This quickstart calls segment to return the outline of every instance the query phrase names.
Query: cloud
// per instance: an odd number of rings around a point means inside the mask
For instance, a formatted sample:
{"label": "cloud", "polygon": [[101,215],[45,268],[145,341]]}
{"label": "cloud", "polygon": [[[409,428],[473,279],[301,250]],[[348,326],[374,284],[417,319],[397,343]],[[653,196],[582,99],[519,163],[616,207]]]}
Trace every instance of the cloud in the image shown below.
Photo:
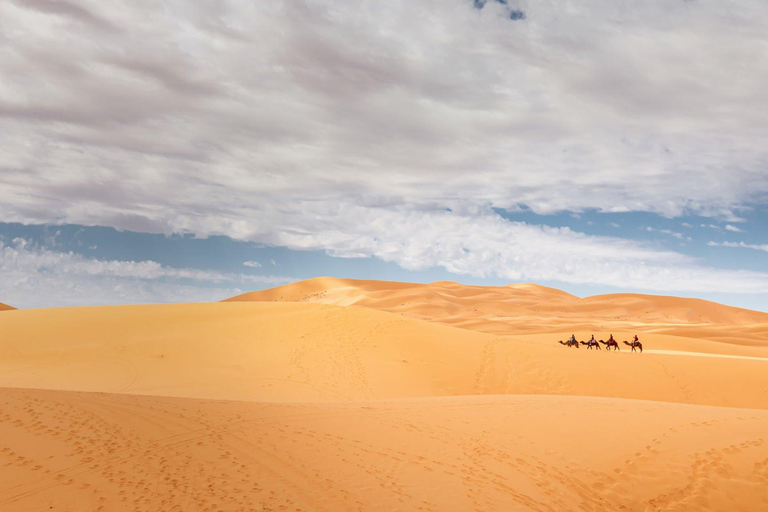
{"label": "cloud", "polygon": [[[288,229],[270,242],[300,250],[315,250],[323,248],[335,257],[359,257],[374,256],[384,261],[396,263],[405,269],[416,270],[441,267],[453,273],[481,278],[498,278],[511,281],[557,281],[575,284],[597,284],[630,289],[669,291],[760,293],[768,283],[768,273],[716,269],[701,265],[696,259],[671,251],[660,250],[642,243],[613,237],[590,236],[564,228],[555,228],[508,221],[489,211],[460,212],[440,210],[414,212],[404,211],[382,211],[359,207],[340,207],[339,218],[346,219],[346,224],[325,225],[322,215],[315,215],[310,204],[295,206],[307,213],[306,217],[317,220],[301,229]],[[352,225],[357,226],[358,234],[351,236]]]}
{"label": "cloud", "polygon": [[244,264],[242,265],[253,268],[258,268],[262,266],[259,262],[255,261],[246,261],[242,263]]}
{"label": "cloud", "polygon": [[730,224],[727,224],[725,227],[726,230],[740,233],[745,231],[743,230]]}
{"label": "cloud", "polygon": [[682,233],[673,231],[668,229],[659,229],[653,228],[649,226],[645,228],[646,231],[651,232],[656,232],[663,233],[678,239],[683,240],[691,241],[692,239],[691,237],[683,235]]}
{"label": "cloud", "polygon": [[[491,208],[517,209],[522,203],[538,214],[594,208],[609,212],[646,211],[672,216],[690,213],[734,223],[745,208],[768,197],[768,116],[754,105],[768,105],[768,68],[764,34],[768,33],[768,3],[756,0],[737,3],[602,0],[591,3],[511,1],[474,8],[471,0],[263,2],[76,2],[0,2],[0,73],[7,78],[0,83],[0,215],[6,222],[102,225],[153,233],[189,232],[201,236],[219,235],[298,249],[312,248],[347,257],[376,256],[412,269],[440,265],[454,272],[621,285],[647,278],[646,286],[739,287],[742,277],[721,273],[722,282],[684,280],[702,269],[695,261],[614,239],[592,239],[573,232],[502,223]],[[673,264],[673,276],[639,272],[659,261]],[[139,262],[132,271],[154,271]],[[466,242],[451,233],[457,225]],[[526,14],[514,20],[502,12]]]}
{"label": "cloud", "polygon": [[[73,16],[57,2],[3,5],[0,19],[5,33],[25,32],[0,59],[2,75],[15,77],[0,88],[0,116],[5,127],[0,145],[9,187],[3,198],[4,212],[18,219],[176,229],[198,209],[246,223],[254,201],[299,197],[354,201],[358,195],[399,196],[422,204],[454,198],[506,208],[523,202],[539,213],[598,206],[607,211],[647,210],[673,215],[689,210],[720,216],[767,192],[764,116],[756,115],[753,105],[766,103],[768,67],[756,65],[768,24],[768,5],[749,1],[729,10],[716,4],[615,1],[565,9],[558,2],[525,4],[526,20],[514,23],[497,17],[489,4],[479,12],[466,0],[356,4],[324,0],[310,5],[237,2],[193,6],[173,1],[151,5],[124,3],[114,10],[97,1],[79,3],[79,10],[120,28],[116,34],[55,22]],[[712,49],[690,66],[689,54],[704,45]],[[723,73],[738,79],[733,89],[718,86]],[[171,189],[176,192],[170,201],[160,192]],[[231,204],[217,202],[230,194]],[[712,130],[723,122],[729,130]],[[741,73],[746,62],[752,73]]]}
{"label": "cloud", "polygon": [[763,251],[768,252],[768,244],[749,244],[742,242],[719,242],[709,241],[706,245],[712,246],[716,246],[734,248],[746,248],[750,249]]}
{"label": "cloud", "polygon": [[62,0],[25,0],[23,1],[13,0],[18,7],[35,10],[46,14],[63,17],[97,29],[112,31],[116,30],[114,26],[103,18],[94,14],[89,10],[79,5]]}
{"label": "cloud", "polygon": [[285,284],[296,280],[288,277],[276,276],[260,276],[214,272],[207,270],[167,267],[153,261],[136,261],[102,260],[86,257],[70,252],[60,252],[28,244],[27,240],[16,238],[10,246],[0,241],[0,271],[4,277],[0,285],[0,294],[4,301],[18,307],[44,307],[74,305],[93,305],[127,303],[212,301],[239,294],[243,286],[250,288]]}

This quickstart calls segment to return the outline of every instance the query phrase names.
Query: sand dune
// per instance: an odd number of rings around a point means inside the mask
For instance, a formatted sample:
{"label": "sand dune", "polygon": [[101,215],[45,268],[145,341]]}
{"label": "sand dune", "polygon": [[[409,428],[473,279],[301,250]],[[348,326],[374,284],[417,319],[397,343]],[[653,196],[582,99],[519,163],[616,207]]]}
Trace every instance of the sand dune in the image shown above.
{"label": "sand dune", "polygon": [[540,396],[457,397],[331,404],[273,404],[49,391],[11,390],[0,390],[0,506],[1,510],[178,511],[408,511],[723,510],[764,511],[768,505],[768,412],[611,399]]}
{"label": "sand dune", "polygon": [[[531,284],[486,288],[444,282],[421,285],[321,278],[239,297],[220,303],[16,310],[0,314],[0,510],[142,511],[315,510],[491,511],[496,510],[760,510],[768,508],[768,326],[767,315],[696,300],[634,295],[614,295],[580,299],[560,291]],[[570,349],[556,343],[573,333],[584,341],[593,332],[600,338],[612,333],[620,342],[639,332],[646,352]]]}
{"label": "sand dune", "polygon": [[[734,341],[747,340],[745,344],[763,343],[768,347],[768,313],[740,309],[698,299],[632,294],[601,295],[582,299],[558,290],[533,284],[518,284],[501,287],[468,286],[450,282],[438,282],[427,284],[399,283],[328,278],[317,278],[263,291],[251,292],[227,300],[232,301],[275,301],[314,302],[347,306],[353,305],[402,314],[412,317],[500,335],[511,334],[553,332],[562,330],[619,331],[649,331],[673,334],[686,332],[698,337],[694,331],[698,328],[721,329],[754,325],[753,329],[740,329]],[[727,332],[721,332],[723,338],[727,338]]]}
{"label": "sand dune", "polygon": [[[768,366],[764,360],[684,358],[659,353],[625,354],[568,349],[556,343],[568,333],[501,337],[364,308],[307,303],[253,302],[9,311],[3,316],[0,350],[0,386],[261,401],[323,402],[484,394],[546,394],[615,397],[722,406],[768,408],[766,381]],[[710,341],[655,334],[642,336],[648,349],[716,353],[730,347],[728,354],[768,358],[768,349],[727,345]],[[742,385],[737,393],[722,383],[737,374]],[[629,339],[629,333],[616,332],[617,339]]]}
{"label": "sand dune", "polygon": [[6,304],[2,303],[0,303],[0,311],[14,310],[15,308]]}

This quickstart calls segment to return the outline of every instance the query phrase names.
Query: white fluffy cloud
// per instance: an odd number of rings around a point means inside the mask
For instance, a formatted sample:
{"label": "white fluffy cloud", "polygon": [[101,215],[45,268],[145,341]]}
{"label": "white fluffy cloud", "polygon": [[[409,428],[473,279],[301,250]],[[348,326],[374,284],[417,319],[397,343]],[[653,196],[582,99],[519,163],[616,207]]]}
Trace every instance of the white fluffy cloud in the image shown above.
{"label": "white fluffy cloud", "polygon": [[670,215],[692,212],[735,222],[741,209],[768,196],[768,52],[768,5],[764,2],[594,0],[587,2],[509,0],[510,8],[526,12],[523,20],[510,20],[507,8],[492,1],[478,11],[470,0],[389,1],[301,0],[290,2],[123,2],[18,0],[0,3],[0,215],[3,220],[30,223],[68,222],[154,232],[190,231],[200,236],[217,234],[300,249],[322,249],[346,257],[374,255],[412,269],[438,264],[458,273],[628,286],[631,282],[652,289],[750,286],[764,277],[720,271],[717,283],[695,260],[615,239],[593,239],[576,233],[505,223],[490,210],[526,204],[538,213],[595,207],[608,211],[650,211]]}
{"label": "white fluffy cloud", "polygon": [[69,252],[61,252],[29,245],[26,240],[16,238],[10,246],[0,242],[0,272],[4,278],[0,282],[0,294],[5,302],[18,307],[33,307],[158,302],[187,302],[220,300],[242,292],[239,286],[258,286],[286,284],[294,279],[277,276],[258,276],[226,273],[204,270],[167,267],[153,261],[108,261],[85,257]]}
{"label": "white fluffy cloud", "polygon": [[[419,212],[377,211],[361,207],[351,207],[340,212],[348,224],[326,225],[319,220],[309,226],[306,232],[289,229],[274,240],[278,244],[304,249],[326,248],[333,256],[354,257],[373,255],[385,261],[394,261],[405,268],[415,270],[442,266],[450,272],[478,277],[497,277],[508,280],[557,281],[576,284],[595,284],[642,290],[671,291],[751,293],[763,293],[768,285],[768,273],[714,269],[701,265],[696,259],[671,251],[659,250],[640,243],[614,237],[590,236],[564,228],[554,228],[507,221],[489,212],[473,212],[423,211]],[[354,229],[358,233],[355,237],[347,234]],[[304,205],[311,217],[311,205]]]}

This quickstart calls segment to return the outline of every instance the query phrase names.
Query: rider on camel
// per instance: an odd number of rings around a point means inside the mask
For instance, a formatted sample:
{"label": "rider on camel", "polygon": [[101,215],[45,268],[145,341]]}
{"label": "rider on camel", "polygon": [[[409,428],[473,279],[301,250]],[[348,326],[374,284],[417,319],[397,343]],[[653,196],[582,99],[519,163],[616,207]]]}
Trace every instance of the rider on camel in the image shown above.
{"label": "rider on camel", "polygon": [[577,343],[577,341],[575,337],[575,334],[572,334],[571,338],[568,340],[573,343]]}
{"label": "rider on camel", "polygon": [[615,342],[615,340],[612,334],[611,333],[609,338],[608,343]]}
{"label": "rider on camel", "polygon": [[634,335],[634,339],[633,340],[634,342],[638,342],[639,340],[638,336],[636,335]]}

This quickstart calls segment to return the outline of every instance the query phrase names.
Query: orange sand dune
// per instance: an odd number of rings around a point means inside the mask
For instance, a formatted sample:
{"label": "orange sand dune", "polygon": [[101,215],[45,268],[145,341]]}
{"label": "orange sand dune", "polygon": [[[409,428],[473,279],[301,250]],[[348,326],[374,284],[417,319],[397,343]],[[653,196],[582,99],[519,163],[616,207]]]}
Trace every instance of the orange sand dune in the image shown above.
{"label": "orange sand dune", "polygon": [[457,397],[331,404],[273,404],[54,391],[0,390],[0,509],[9,512],[39,510],[128,511],[418,511],[518,511],[618,510],[755,511],[768,509],[768,412],[626,400],[543,396]]}
{"label": "orange sand dune", "polygon": [[[744,347],[703,340],[645,333],[642,340],[650,349],[740,355],[765,359],[700,358],[648,353],[631,355],[626,345],[621,353],[567,348],[555,342],[568,336],[564,333],[499,337],[366,308],[307,303],[255,302],[22,310],[5,313],[0,324],[0,386],[245,400],[316,402],[486,394],[547,394],[619,397],[707,405],[768,408],[768,348]],[[739,390],[722,384],[737,375]],[[615,332],[617,339],[628,339],[630,333]]]}
{"label": "orange sand dune", "polygon": [[399,283],[328,278],[317,278],[263,291],[251,292],[227,300],[232,301],[299,301],[343,305],[354,305],[403,314],[412,317],[495,334],[509,334],[555,332],[566,330],[599,331],[606,334],[615,330],[667,332],[674,335],[683,326],[690,335],[692,327],[716,328],[757,325],[757,329],[740,333],[738,337],[721,336],[723,340],[744,344],[762,344],[768,347],[768,313],[740,309],[698,299],[632,294],[601,295],[582,299],[558,290],[533,284],[518,284],[501,287],[468,286],[450,282],[438,282],[427,284]]}
{"label": "orange sand dune", "polygon": [[0,303],[0,311],[14,310],[17,309],[9,305],[2,303]]}
{"label": "orange sand dune", "polygon": [[[255,293],[219,303],[17,310],[0,314],[0,510],[135,511],[373,511],[768,510],[768,318],[765,314],[689,299],[633,295],[612,295],[580,299],[554,289],[527,284],[485,288],[443,282],[421,285],[322,278]],[[639,333],[645,352],[574,349],[556,343],[573,333],[581,340],[613,334],[619,342]]]}

